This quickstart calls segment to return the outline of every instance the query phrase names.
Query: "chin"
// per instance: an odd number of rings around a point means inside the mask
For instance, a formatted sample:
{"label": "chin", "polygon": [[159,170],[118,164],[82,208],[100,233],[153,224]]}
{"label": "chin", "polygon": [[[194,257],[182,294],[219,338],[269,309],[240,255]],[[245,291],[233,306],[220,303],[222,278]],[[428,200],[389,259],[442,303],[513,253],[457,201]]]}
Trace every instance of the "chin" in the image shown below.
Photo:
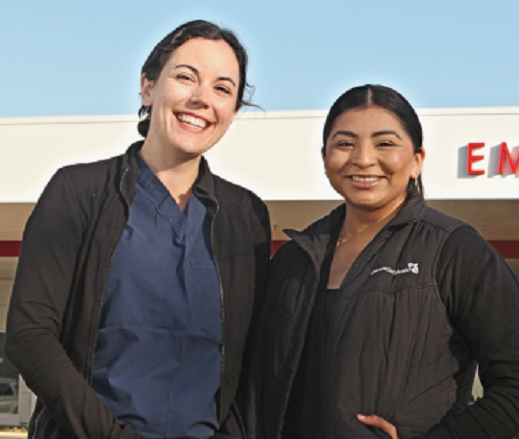
{"label": "chin", "polygon": [[401,197],[397,197],[389,199],[372,198],[366,199],[368,198],[349,198],[351,199],[346,198],[346,204],[365,211],[368,212],[374,212],[379,210],[384,211],[393,211],[394,209],[398,209],[405,201],[406,197],[405,195]]}
{"label": "chin", "polygon": [[351,203],[346,202],[347,205],[354,207],[358,209],[371,212],[376,211],[384,207],[383,205],[380,205],[372,203],[355,203],[351,202]]}
{"label": "chin", "polygon": [[194,157],[192,156],[197,156],[202,154],[211,148],[212,145],[202,144],[186,144],[182,145],[182,144],[178,145],[178,143],[175,148],[179,152],[184,155]]}
{"label": "chin", "polygon": [[343,195],[347,205],[365,209],[374,210],[383,206],[384,203],[378,200],[373,197],[349,197]]}

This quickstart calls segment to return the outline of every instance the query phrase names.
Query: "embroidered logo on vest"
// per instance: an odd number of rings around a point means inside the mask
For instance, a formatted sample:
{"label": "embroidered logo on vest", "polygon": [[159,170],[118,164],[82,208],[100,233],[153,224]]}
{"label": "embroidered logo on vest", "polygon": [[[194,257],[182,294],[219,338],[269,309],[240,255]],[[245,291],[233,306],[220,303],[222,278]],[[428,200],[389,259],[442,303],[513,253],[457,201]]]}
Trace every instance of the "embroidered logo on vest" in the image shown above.
{"label": "embroidered logo on vest", "polygon": [[389,267],[384,267],[378,268],[372,271],[371,274],[372,275],[382,271],[387,272],[393,275],[398,275],[408,273],[418,274],[419,270],[418,263],[408,263],[406,268],[398,270],[394,270]]}

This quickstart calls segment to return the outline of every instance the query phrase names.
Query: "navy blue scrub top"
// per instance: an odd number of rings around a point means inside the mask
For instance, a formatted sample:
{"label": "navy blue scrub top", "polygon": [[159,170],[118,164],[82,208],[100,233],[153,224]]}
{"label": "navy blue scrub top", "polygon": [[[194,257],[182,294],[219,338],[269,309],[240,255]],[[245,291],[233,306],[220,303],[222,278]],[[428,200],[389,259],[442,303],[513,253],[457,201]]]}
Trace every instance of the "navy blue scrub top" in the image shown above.
{"label": "navy blue scrub top", "polygon": [[169,192],[139,156],[139,170],[134,200],[131,206],[129,220],[115,253],[106,287],[94,362],[93,387],[122,424],[132,424],[140,434],[150,438],[186,438],[207,439],[218,429],[218,398],[221,375],[221,308],[220,287],[211,250],[210,225],[205,206],[193,195],[182,212]]}

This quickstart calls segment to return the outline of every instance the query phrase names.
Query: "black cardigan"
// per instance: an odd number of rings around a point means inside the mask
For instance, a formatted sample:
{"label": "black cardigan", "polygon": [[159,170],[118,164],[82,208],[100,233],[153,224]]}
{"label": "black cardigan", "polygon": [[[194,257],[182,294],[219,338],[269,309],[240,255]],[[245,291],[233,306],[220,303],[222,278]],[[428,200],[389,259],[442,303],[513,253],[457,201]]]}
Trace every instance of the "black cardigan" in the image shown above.
{"label": "black cardigan", "polygon": [[[143,142],[137,142],[123,155],[99,162],[66,167],[56,173],[44,191],[27,223],[7,319],[6,355],[21,374],[28,386],[39,397],[28,432],[31,438],[95,439],[100,438],[142,438],[131,426],[121,425],[90,386],[97,333],[103,295],[112,257],[128,218],[137,176],[136,155]],[[270,227],[267,207],[253,193],[211,174],[204,159],[202,159],[199,177],[192,191],[206,205],[212,224],[212,249],[217,266],[222,295],[222,363],[220,421],[228,434],[240,425],[233,402],[239,379],[248,329],[256,297],[256,286],[268,264],[270,252]]]}

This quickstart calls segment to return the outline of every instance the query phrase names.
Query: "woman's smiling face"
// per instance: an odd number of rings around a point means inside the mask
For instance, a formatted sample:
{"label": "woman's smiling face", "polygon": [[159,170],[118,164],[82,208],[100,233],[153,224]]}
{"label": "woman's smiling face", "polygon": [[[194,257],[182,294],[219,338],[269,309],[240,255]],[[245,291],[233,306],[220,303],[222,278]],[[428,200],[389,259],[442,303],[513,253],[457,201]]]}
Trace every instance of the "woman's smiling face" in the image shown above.
{"label": "woman's smiling face", "polygon": [[410,178],[417,178],[421,169],[425,154],[423,150],[415,154],[412,141],[397,116],[390,111],[377,106],[348,109],[338,116],[334,122],[324,150],[324,162],[327,175],[331,184],[338,193],[344,197],[348,206],[372,211],[379,209],[390,212],[401,204],[407,196],[407,188]]}
{"label": "woman's smiling face", "polygon": [[237,94],[240,78],[238,61],[231,47],[223,40],[216,41],[199,38],[195,38],[186,42],[175,50],[155,81],[149,81],[144,75],[141,79],[141,93],[143,105],[152,107],[150,127],[147,137],[147,141],[171,150],[181,159],[187,159],[198,156],[216,144],[228,129],[237,111]]}

